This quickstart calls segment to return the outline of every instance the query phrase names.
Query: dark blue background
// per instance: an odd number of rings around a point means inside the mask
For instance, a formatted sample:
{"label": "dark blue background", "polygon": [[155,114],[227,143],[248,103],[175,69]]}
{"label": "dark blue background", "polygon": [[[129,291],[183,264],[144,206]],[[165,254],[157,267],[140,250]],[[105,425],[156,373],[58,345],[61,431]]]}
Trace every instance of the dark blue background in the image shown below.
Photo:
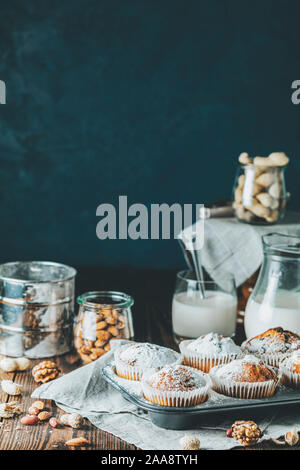
{"label": "dark blue background", "polygon": [[51,259],[78,265],[127,265],[159,267],[179,267],[185,265],[176,241],[99,241],[96,237],[96,207],[103,202],[116,203],[119,194],[128,195],[129,203],[142,202],[149,205],[154,202],[203,203],[230,196],[238,154],[244,150],[256,156],[282,149],[293,158],[287,173],[288,188],[292,194],[291,208],[297,209],[300,194],[299,131],[300,108],[291,103],[291,82],[300,78],[299,47],[299,25],[300,3],[296,1],[196,0],[50,0],[1,0],[0,27],[0,78],[7,84],[7,105],[0,105],[0,161],[1,261],[17,259]]}

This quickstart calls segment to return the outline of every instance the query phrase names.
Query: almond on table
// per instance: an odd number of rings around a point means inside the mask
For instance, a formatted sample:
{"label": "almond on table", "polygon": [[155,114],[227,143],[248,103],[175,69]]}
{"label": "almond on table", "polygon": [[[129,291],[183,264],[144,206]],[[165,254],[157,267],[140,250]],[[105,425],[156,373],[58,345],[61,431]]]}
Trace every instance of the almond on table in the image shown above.
{"label": "almond on table", "polygon": [[74,438],[65,442],[65,445],[71,447],[77,447],[86,446],[90,445],[89,441],[86,439],[82,437],[76,437],[78,438]]}

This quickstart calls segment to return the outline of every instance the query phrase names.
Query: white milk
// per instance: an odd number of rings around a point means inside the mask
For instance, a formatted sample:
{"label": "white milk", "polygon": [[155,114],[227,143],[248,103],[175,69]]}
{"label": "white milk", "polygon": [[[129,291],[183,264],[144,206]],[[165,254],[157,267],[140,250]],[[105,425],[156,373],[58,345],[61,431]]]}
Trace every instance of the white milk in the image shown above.
{"label": "white milk", "polygon": [[275,301],[256,302],[250,298],[247,304],[245,315],[245,332],[248,339],[262,333],[270,328],[277,327],[281,327],[287,330],[291,331],[300,335],[300,293],[283,291],[278,291],[276,296]]}
{"label": "white milk", "polygon": [[191,296],[186,292],[177,294],[173,297],[172,314],[173,331],[177,336],[188,338],[195,338],[213,332],[227,336],[232,336],[235,332],[237,309],[237,302],[236,298],[229,294],[217,291],[206,291],[206,296],[203,300],[198,291],[194,291]]}

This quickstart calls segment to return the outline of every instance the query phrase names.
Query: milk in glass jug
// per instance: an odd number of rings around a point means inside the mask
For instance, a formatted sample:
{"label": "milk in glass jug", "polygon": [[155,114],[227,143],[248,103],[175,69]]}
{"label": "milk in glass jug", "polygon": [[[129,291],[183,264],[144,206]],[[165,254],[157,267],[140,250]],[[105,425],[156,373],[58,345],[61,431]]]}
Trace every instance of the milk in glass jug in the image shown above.
{"label": "milk in glass jug", "polygon": [[248,301],[245,313],[245,332],[248,339],[262,333],[270,328],[279,327],[291,331],[300,335],[300,237],[291,236],[274,233],[270,233],[262,237],[264,254],[264,261],[257,282],[251,295]]}

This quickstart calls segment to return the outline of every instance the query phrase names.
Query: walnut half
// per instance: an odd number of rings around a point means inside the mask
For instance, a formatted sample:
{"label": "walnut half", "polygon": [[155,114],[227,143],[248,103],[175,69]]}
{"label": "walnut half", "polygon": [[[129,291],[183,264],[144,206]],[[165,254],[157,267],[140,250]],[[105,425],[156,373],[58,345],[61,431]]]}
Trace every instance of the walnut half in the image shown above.
{"label": "walnut half", "polygon": [[35,381],[35,382],[40,383],[45,383],[54,379],[59,375],[60,371],[55,363],[51,361],[42,361],[42,362],[36,365],[32,370],[32,374]]}

